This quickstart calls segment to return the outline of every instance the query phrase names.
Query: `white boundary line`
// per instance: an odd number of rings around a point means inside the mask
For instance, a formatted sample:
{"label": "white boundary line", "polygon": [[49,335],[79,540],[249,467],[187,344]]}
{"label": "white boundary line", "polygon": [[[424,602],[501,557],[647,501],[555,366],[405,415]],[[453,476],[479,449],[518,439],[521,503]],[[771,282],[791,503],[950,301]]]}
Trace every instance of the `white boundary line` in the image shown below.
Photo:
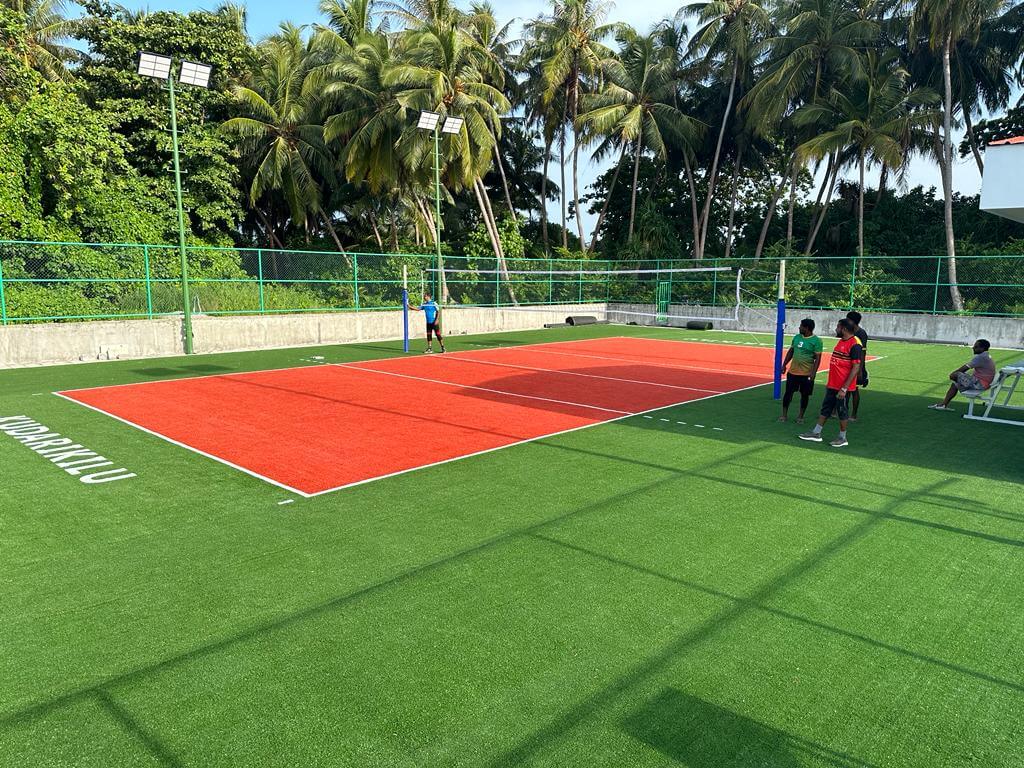
{"label": "white boundary line", "polygon": [[[625,359],[620,357],[612,357],[580,353],[570,353],[547,350],[533,350],[537,352],[576,357],[582,357],[607,360],[620,363],[628,363],[648,365],[670,369],[713,372],[732,375],[761,378],[771,374],[766,374],[696,366],[676,365]],[[631,338],[629,337],[610,337],[614,338]]]}
{"label": "white boundary line", "polygon": [[462,455],[370,478],[308,494],[309,498],[397,476],[420,470],[490,453],[552,437],[584,430],[667,409],[763,387],[773,383],[768,381],[734,390],[705,396],[658,407],[645,411],[630,413],[580,426],[523,439],[515,442]]}
{"label": "white boundary line", "polygon": [[562,400],[531,395],[521,394],[507,391],[431,378],[361,367],[353,364],[331,364],[335,367],[414,380],[456,387],[463,389],[470,389],[489,392],[513,397],[548,402],[586,409],[595,410],[623,415],[633,415],[633,412]]}
{"label": "white boundary line", "polygon": [[116,420],[167,442],[223,464],[234,469],[308,499],[312,495],[265,476],[218,456],[208,453],[197,448],[181,442],[97,407],[72,398],[61,392],[51,393],[67,401],[94,411]]}
{"label": "white boundary line", "polygon": [[[72,398],[67,394],[101,389],[149,384],[274,372],[324,366],[291,366],[293,367],[206,375],[100,386],[56,392],[52,394],[74,404],[94,411],[179,447],[217,462],[304,498],[311,498],[360,485],[529,443],[666,409],[762,387],[772,383],[768,381],[737,389],[711,394],[634,413],[554,400],[553,402],[622,415],[580,426],[523,439],[499,446],[401,470],[310,493],[304,492],[222,458],[176,440],[97,407]],[[493,349],[516,349],[612,338],[631,339],[648,337],[619,336],[615,337],[599,337],[496,347]],[[331,363],[332,367],[352,368],[373,373],[385,373],[377,370],[359,368],[353,364]],[[548,399],[493,390],[485,390],[501,394],[544,400]],[[401,359],[405,356],[358,361],[363,363],[381,360]],[[624,362],[638,362],[611,358],[598,358]],[[681,368],[677,366],[655,364],[669,368]],[[443,382],[435,382],[455,386],[467,386]],[[388,373],[406,378],[420,378]],[[693,369],[714,371],[717,369]],[[736,373],[732,371],[720,371],[726,373]],[[759,374],[740,374],[751,376]]]}
{"label": "white boundary line", "polygon": [[460,362],[516,369],[544,372],[606,380],[627,383],[707,393],[721,394],[723,391],[663,383],[584,373],[576,371],[569,371],[506,363],[462,357],[456,356],[462,353],[445,353],[442,359]]}

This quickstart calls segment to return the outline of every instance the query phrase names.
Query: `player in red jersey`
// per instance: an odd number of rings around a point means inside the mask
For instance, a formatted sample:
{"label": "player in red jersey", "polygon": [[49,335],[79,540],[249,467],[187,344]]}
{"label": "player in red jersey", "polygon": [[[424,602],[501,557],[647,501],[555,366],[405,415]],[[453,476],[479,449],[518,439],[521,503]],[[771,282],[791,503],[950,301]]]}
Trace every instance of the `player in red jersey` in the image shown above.
{"label": "player in red jersey", "polygon": [[858,376],[864,362],[864,349],[855,335],[856,325],[846,317],[837,323],[836,335],[841,339],[836,345],[831,357],[826,392],[817,423],[811,431],[798,435],[802,440],[822,442],[821,432],[824,425],[833,412],[837,413],[840,423],[840,429],[838,437],[830,443],[834,447],[844,447],[848,445],[846,434],[849,418],[848,400],[847,394],[856,390]]}

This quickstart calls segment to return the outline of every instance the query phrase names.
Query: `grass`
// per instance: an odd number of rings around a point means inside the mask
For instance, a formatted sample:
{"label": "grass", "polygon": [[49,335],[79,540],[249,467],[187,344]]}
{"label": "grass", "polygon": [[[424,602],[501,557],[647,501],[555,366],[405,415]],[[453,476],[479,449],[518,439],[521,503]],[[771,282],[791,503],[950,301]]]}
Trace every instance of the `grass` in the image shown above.
{"label": "grass", "polygon": [[[635,417],[281,506],[283,491],[48,394],[59,389],[305,364],[311,354],[346,361],[397,355],[399,345],[382,343],[0,372],[0,416],[24,414],[139,473],[129,482],[87,487],[0,433],[0,765],[7,766],[795,766],[1018,766],[1024,763],[1024,504],[1021,500],[1023,430],[926,411],[967,349],[873,343],[872,381],[844,452],[795,440],[796,425],[778,425],[767,387],[665,409],[672,424]],[[451,339],[451,349],[601,335],[610,329],[588,328]],[[678,332],[616,328],[613,332],[679,338]],[[677,419],[722,427],[720,433],[675,425]],[[355,433],[337,454],[360,450]],[[1016,356],[999,351],[997,365]]]}

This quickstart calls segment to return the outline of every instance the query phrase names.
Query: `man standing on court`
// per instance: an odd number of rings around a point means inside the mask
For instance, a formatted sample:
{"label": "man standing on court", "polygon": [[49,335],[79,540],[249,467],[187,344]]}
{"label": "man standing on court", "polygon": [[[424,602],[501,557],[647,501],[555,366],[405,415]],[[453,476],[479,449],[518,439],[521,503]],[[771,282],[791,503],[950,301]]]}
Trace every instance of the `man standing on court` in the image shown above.
{"label": "man standing on court", "polygon": [[855,326],[854,336],[860,341],[864,354],[857,380],[857,388],[851,392],[852,398],[851,421],[857,422],[861,395],[861,388],[867,387],[869,382],[866,367],[866,355],[869,337],[866,331],[861,326],[862,316],[859,312],[851,311],[847,315],[847,319],[851,320]]}
{"label": "man standing on court", "polygon": [[426,336],[427,342],[426,353],[432,353],[432,335],[436,335],[440,348],[441,353],[446,352],[440,328],[439,315],[439,308],[436,302],[433,301],[430,294],[424,294],[424,302],[418,307],[410,307],[412,310],[424,312],[426,323]]}
{"label": "man standing on court", "polygon": [[844,318],[837,323],[836,335],[841,339],[836,345],[831,357],[826,392],[817,423],[811,431],[798,435],[801,440],[822,442],[821,434],[823,426],[834,411],[838,414],[840,429],[838,437],[830,443],[834,447],[844,447],[848,445],[846,434],[849,418],[847,394],[856,390],[858,375],[864,359],[864,352],[859,340],[854,336],[855,325],[851,320]]}
{"label": "man standing on court", "polygon": [[821,359],[823,347],[821,339],[814,334],[815,323],[813,319],[807,318],[801,321],[798,334],[793,339],[782,366],[782,372],[787,373],[786,388],[782,403],[782,413],[778,421],[786,422],[788,418],[788,410],[794,396],[798,391],[801,397],[797,423],[802,424]]}

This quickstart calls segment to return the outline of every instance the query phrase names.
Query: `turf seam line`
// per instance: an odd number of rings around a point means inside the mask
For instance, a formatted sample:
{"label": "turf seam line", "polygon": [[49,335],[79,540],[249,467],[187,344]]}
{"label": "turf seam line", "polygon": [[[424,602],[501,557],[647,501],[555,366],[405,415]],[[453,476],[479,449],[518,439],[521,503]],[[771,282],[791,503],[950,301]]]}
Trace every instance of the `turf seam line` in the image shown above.
{"label": "turf seam line", "polygon": [[61,392],[53,392],[52,394],[76,405],[92,410],[178,447],[183,448],[206,458],[211,459],[231,468],[242,472],[250,476],[306,498],[311,497],[309,494],[234,463],[228,460],[176,440],[170,437],[144,427],[129,420],[106,411],[98,407],[77,400]]}

